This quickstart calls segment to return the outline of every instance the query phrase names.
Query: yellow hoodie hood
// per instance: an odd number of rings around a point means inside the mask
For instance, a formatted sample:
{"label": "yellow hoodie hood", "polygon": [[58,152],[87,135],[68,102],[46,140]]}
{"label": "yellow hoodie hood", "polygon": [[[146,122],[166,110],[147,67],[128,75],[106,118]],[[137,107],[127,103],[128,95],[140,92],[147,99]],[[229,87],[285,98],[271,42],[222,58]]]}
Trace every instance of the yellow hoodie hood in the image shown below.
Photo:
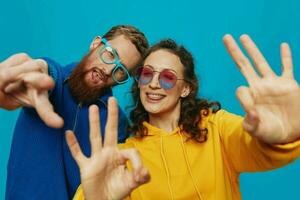
{"label": "yellow hoodie hood", "polygon": [[148,131],[148,135],[146,137],[156,136],[159,137],[159,142],[160,158],[162,162],[166,177],[167,177],[168,189],[170,196],[171,199],[175,199],[174,193],[172,187],[171,174],[170,167],[167,160],[168,155],[165,143],[171,138],[175,138],[179,136],[180,140],[178,141],[177,148],[182,152],[177,152],[180,153],[184,158],[183,162],[185,166],[188,171],[188,174],[196,193],[198,198],[196,199],[202,199],[201,195],[196,185],[195,181],[195,177],[193,177],[193,175],[185,147],[184,136],[183,137],[184,132],[182,132],[180,127],[175,128],[172,132],[167,132],[162,129],[153,126],[147,122],[143,122],[144,127],[146,127]]}

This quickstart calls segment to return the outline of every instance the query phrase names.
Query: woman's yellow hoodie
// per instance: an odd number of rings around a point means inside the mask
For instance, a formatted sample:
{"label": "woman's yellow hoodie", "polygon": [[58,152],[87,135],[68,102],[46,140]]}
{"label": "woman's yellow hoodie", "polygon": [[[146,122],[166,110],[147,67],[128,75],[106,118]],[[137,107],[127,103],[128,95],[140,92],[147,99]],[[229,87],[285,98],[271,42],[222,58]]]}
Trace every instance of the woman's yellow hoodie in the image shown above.
{"label": "woman's yellow hoodie", "polygon": [[[241,199],[239,184],[239,174],[242,172],[252,172],[269,170],[283,166],[295,160],[300,154],[300,141],[282,145],[268,145],[251,136],[243,130],[242,124],[243,118],[220,109],[216,114],[211,114],[202,121],[201,126],[208,128],[208,138],[206,142],[202,143],[198,143],[192,140],[187,140],[187,136],[185,132],[177,128],[172,132],[168,133],[163,130],[144,122],[144,126],[148,129],[148,135],[142,139],[139,139],[134,137],[127,139],[126,143],[119,146],[122,148],[136,148],[140,153],[144,166],[149,170],[151,177],[151,181],[134,190],[128,198],[136,200],[181,199],[223,200],[237,200]],[[81,187],[80,186],[73,200],[84,199]]]}

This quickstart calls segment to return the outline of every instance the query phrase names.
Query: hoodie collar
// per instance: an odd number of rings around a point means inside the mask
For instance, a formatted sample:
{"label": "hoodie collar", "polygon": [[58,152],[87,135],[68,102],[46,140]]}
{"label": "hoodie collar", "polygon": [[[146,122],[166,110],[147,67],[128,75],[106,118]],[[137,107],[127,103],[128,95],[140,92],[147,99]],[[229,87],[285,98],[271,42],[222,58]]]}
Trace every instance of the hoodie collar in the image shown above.
{"label": "hoodie collar", "polygon": [[150,136],[157,135],[171,135],[179,133],[180,129],[180,127],[179,126],[174,129],[173,131],[169,132],[166,131],[162,129],[152,125],[149,123],[145,121],[144,120],[143,125],[148,131],[148,135]]}

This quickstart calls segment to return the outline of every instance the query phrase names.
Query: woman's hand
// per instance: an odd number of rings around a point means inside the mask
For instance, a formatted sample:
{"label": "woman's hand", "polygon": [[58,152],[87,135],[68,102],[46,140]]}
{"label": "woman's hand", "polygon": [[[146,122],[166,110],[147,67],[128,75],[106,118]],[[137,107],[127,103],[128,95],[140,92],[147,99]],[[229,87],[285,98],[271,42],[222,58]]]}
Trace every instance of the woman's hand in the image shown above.
{"label": "woman's hand", "polygon": [[282,72],[281,76],[277,76],[273,71],[255,44],[248,35],[241,35],[240,40],[251,58],[259,74],[257,74],[251,63],[243,53],[231,35],[225,35],[223,39],[226,47],[231,56],[248,82],[249,86],[242,86],[237,89],[237,96],[246,113],[243,126],[246,131],[255,136],[268,143],[287,143],[295,140],[300,137],[300,90],[299,85],[294,78],[291,52],[287,43],[281,43],[281,50]]}
{"label": "woman's hand", "polygon": [[[119,150],[117,146],[118,116],[118,108],[116,100],[114,98],[110,98],[108,104],[108,117],[105,129],[105,139],[103,145],[102,142],[98,107],[95,105],[90,106],[89,110],[90,132],[91,154],[89,158],[84,155],[83,154],[75,136],[72,131],[67,131],[66,137],[69,148],[80,169],[81,181],[85,197],[87,200],[100,199],[121,199],[129,195],[133,189],[134,189],[150,180],[150,176],[147,170],[143,166],[139,155],[136,149],[131,149]],[[126,161],[130,161],[134,171],[130,172],[126,166]]]}

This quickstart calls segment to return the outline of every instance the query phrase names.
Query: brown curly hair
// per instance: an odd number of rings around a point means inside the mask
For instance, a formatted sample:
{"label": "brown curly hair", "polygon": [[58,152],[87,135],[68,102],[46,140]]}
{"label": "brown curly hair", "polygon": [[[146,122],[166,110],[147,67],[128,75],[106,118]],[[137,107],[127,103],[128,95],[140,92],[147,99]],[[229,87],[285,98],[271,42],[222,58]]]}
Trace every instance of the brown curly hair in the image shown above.
{"label": "brown curly hair", "polygon": [[[191,89],[190,94],[186,97],[181,99],[181,107],[180,116],[178,124],[183,130],[189,134],[189,138],[201,143],[206,141],[208,132],[207,128],[199,128],[199,122],[201,122],[203,116],[208,116],[210,108],[214,113],[218,111],[221,107],[220,103],[216,102],[210,102],[205,99],[197,99],[197,95],[198,91],[199,83],[194,70],[194,60],[190,52],[185,49],[185,47],[177,45],[176,42],[170,39],[166,39],[161,41],[149,48],[145,55],[144,60],[152,53],[159,50],[163,49],[168,51],[179,57],[181,62],[184,67],[184,80],[190,85]],[[141,102],[140,97],[140,93],[137,82],[135,82],[132,87],[133,99],[135,107],[130,114],[130,119],[132,123],[128,130],[130,132],[135,136],[139,137],[143,137],[147,135],[147,129],[143,126],[143,122],[145,121],[149,122],[149,117],[147,112],[144,108]]]}

